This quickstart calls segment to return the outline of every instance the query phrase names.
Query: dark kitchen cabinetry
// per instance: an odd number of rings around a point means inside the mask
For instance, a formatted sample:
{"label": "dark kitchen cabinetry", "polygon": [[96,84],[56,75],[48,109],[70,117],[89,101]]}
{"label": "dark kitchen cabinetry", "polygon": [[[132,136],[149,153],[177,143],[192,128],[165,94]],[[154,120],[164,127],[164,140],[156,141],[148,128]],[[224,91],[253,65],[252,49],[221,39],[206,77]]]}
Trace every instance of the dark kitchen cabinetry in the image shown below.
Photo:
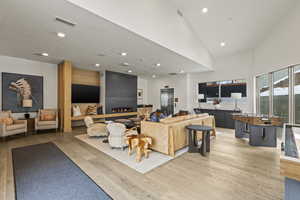
{"label": "dark kitchen cabinetry", "polygon": [[216,123],[216,127],[224,128],[228,128],[233,129],[235,128],[235,123],[232,117],[232,114],[235,113],[239,113],[242,111],[227,110],[209,109],[203,109],[195,108],[194,110],[196,114],[204,113],[208,113],[209,115],[213,115],[215,118]]}

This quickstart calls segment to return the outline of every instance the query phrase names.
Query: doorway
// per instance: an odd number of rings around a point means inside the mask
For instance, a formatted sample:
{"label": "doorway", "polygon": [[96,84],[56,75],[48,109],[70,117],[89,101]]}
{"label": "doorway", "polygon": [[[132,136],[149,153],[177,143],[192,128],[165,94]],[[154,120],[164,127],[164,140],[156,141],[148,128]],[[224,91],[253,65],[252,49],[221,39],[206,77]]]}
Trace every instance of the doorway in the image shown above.
{"label": "doorway", "polygon": [[161,89],[160,93],[161,99],[161,109],[164,114],[169,116],[174,114],[174,88],[164,88],[166,89]]}

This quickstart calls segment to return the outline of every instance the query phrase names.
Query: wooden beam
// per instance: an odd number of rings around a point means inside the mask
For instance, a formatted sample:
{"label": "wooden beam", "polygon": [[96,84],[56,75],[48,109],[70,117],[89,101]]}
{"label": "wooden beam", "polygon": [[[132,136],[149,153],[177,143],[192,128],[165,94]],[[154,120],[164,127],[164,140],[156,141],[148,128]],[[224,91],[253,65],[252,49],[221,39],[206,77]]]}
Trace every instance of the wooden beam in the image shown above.
{"label": "wooden beam", "polygon": [[72,83],[74,84],[87,85],[96,86],[100,86],[100,73],[97,71],[85,70],[73,67],[72,70]]}
{"label": "wooden beam", "polygon": [[59,75],[59,98],[60,122],[61,128],[63,132],[70,132],[72,131],[71,122],[71,96],[72,76],[72,65],[70,61],[64,61],[60,64],[59,65],[58,69]]}

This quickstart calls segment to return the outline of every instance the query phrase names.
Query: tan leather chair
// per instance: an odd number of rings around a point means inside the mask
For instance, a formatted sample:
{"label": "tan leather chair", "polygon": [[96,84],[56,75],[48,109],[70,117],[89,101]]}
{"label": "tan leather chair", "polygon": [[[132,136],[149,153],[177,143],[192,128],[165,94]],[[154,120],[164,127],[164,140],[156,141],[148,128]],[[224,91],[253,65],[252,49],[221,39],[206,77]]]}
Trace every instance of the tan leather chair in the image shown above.
{"label": "tan leather chair", "polygon": [[[8,136],[24,133],[25,133],[26,136],[27,130],[27,121],[25,120],[15,120],[14,118],[12,125],[7,125],[3,123],[0,122],[0,137],[4,138]],[[0,111],[0,118],[12,117],[12,115],[11,111]]]}
{"label": "tan leather chair", "polygon": [[84,118],[84,121],[87,128],[87,134],[91,137],[104,137],[108,136],[108,133],[106,128],[106,124],[102,123],[94,123],[92,117],[88,116]]}
{"label": "tan leather chair", "polygon": [[[35,119],[35,131],[41,130],[45,130],[56,129],[57,132],[58,126],[58,113],[56,109],[40,109],[38,112],[37,117]],[[41,120],[41,116],[43,112],[47,112],[55,115],[55,119],[50,121],[43,121]]]}

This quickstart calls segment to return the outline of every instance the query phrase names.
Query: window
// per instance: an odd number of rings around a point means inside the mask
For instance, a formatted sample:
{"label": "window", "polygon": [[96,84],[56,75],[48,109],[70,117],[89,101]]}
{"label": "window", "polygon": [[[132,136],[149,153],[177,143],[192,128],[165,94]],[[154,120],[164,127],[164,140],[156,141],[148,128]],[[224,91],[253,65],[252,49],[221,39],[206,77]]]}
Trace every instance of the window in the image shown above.
{"label": "window", "polygon": [[284,122],[300,124],[300,65],[295,66],[291,66],[287,68],[277,71],[266,74],[261,75],[256,77],[256,89],[257,93],[256,100],[257,105],[256,109],[257,113],[261,114],[278,116],[284,119]]}
{"label": "window", "polygon": [[273,75],[273,115],[278,116],[284,119],[285,123],[289,121],[289,69],[287,68],[282,70],[274,72]]}
{"label": "window", "polygon": [[300,66],[295,66],[294,69],[294,93],[295,97],[294,101],[295,103],[294,107],[295,113],[295,122],[296,124],[300,124]]}
{"label": "window", "polygon": [[258,76],[256,82],[257,80],[257,84],[258,104],[258,113],[266,115],[270,114],[269,113],[269,98],[270,94],[269,81],[269,75],[267,74],[263,74],[265,75]]}

